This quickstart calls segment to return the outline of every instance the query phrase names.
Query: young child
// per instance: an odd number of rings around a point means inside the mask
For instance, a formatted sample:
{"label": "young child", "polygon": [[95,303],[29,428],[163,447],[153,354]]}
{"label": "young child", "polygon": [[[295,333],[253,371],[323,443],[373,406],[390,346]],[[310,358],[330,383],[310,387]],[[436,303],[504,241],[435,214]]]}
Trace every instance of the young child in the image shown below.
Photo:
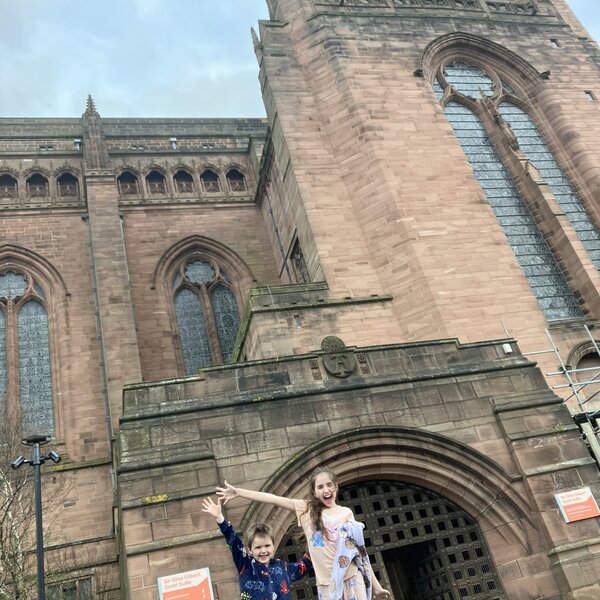
{"label": "young child", "polygon": [[318,600],[383,600],[391,597],[373,575],[363,544],[361,524],[356,522],[351,509],[338,505],[336,501],[338,488],[335,476],[328,467],[319,467],[313,471],[310,480],[312,497],[308,500],[286,498],[267,493],[233,487],[225,481],[224,487],[217,487],[217,493],[225,502],[238,496],[261,502],[269,503],[295,512],[307,539],[317,582]]}
{"label": "young child", "polygon": [[274,558],[274,544],[270,526],[264,523],[258,523],[252,526],[248,532],[247,542],[249,553],[245,548],[233,527],[224,517],[221,508],[221,498],[216,503],[210,498],[205,498],[202,503],[202,510],[214,516],[230,548],[239,577],[241,600],[291,600],[291,583],[305,576],[309,571],[312,565],[309,555],[305,554],[299,563],[290,563]]}

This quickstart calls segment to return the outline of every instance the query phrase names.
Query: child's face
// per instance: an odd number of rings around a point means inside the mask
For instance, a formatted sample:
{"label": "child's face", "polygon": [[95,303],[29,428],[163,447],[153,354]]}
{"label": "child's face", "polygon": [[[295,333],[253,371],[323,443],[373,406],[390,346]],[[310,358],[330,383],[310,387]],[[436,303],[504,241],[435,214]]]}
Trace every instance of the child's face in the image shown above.
{"label": "child's face", "polygon": [[337,487],[331,477],[331,475],[326,472],[322,472],[317,475],[314,482],[314,495],[327,507],[335,506],[336,501]]}
{"label": "child's face", "polygon": [[258,535],[254,537],[250,546],[250,551],[254,559],[263,564],[267,564],[273,558],[274,552],[274,546],[272,538],[267,536],[260,536]]}

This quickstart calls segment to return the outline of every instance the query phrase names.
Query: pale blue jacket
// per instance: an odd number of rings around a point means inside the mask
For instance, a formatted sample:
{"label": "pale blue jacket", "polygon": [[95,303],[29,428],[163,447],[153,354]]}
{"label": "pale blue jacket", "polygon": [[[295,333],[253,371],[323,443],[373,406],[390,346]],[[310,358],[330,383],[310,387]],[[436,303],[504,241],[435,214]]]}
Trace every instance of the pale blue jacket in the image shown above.
{"label": "pale blue jacket", "polygon": [[[363,533],[364,525],[359,522],[351,520],[343,524],[340,528],[330,586],[329,593],[329,600],[341,600],[343,596],[343,586],[344,578],[348,568],[352,562],[356,562],[359,572],[357,576],[364,578],[367,595],[367,600],[371,600],[372,596],[372,589],[370,561],[366,552]],[[359,550],[363,550],[364,556]],[[348,545],[348,541],[353,542]]]}

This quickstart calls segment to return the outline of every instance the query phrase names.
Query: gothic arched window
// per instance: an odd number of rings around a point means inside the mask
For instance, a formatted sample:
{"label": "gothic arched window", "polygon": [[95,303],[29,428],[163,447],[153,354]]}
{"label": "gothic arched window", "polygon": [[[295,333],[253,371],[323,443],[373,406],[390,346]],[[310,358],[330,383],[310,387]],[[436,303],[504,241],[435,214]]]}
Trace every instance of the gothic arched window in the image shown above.
{"label": "gothic arched window", "polygon": [[17,190],[18,188],[16,179],[10,175],[6,174],[0,175],[0,198],[17,198]]}
{"label": "gothic arched window", "polygon": [[156,170],[151,170],[146,177],[147,188],[149,193],[152,195],[166,195],[167,191],[166,184],[166,180],[163,174]]}
{"label": "gothic arched window", "polygon": [[28,273],[9,270],[0,273],[0,386],[2,417],[15,417],[21,424],[23,434],[53,434],[54,428],[49,330],[46,302],[42,289]]}
{"label": "gothic arched window", "polygon": [[131,196],[139,196],[139,188],[138,179],[136,175],[130,171],[124,171],[117,177],[117,182],[119,190],[120,197]]}
{"label": "gothic arched window", "polygon": [[239,170],[235,169],[230,169],[227,173],[227,179],[229,186],[230,190],[234,192],[241,192],[246,191],[247,188],[244,176]]}
{"label": "gothic arched window", "polygon": [[207,169],[202,172],[201,176],[201,180],[204,191],[208,193],[219,192],[221,188],[218,175],[212,169]]}
{"label": "gothic arched window", "polygon": [[49,197],[49,190],[48,181],[43,175],[39,174],[33,174],[28,178],[26,183],[27,193],[27,198],[44,197]]}
{"label": "gothic arched window", "polygon": [[[475,175],[493,210],[544,314],[548,320],[556,320],[581,317],[583,313],[575,296],[569,287],[559,264],[537,225],[491,140],[478,112],[485,97],[495,103],[502,95],[502,84],[498,78],[494,80],[480,68],[462,63],[455,63],[444,68],[442,76],[432,84],[438,100],[444,99],[444,111],[473,170]],[[523,137],[532,135],[530,127]],[[516,119],[524,115],[510,114]],[[546,150],[543,154],[545,159],[550,152]],[[508,104],[503,112],[509,113]]]}
{"label": "gothic arched window", "polygon": [[79,189],[78,182],[77,178],[70,173],[66,172],[59,176],[57,180],[58,188],[58,192],[60,197],[77,197],[79,194]]}
{"label": "gothic arched window", "polygon": [[176,192],[180,194],[187,193],[194,193],[194,184],[193,179],[191,174],[184,170],[180,169],[175,173],[174,177],[174,181]]}
{"label": "gothic arched window", "polygon": [[181,266],[174,280],[173,287],[175,311],[186,374],[194,374],[201,368],[230,361],[240,323],[240,317],[236,299],[232,289],[231,282],[226,273],[217,262],[203,255],[195,255]]}

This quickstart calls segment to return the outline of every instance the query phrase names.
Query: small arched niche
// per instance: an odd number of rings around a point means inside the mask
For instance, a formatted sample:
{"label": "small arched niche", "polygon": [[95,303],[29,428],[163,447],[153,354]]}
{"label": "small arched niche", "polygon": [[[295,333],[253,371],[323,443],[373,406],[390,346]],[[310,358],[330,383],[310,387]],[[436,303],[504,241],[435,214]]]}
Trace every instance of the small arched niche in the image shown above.
{"label": "small arched niche", "polygon": [[202,187],[205,192],[210,193],[220,192],[221,190],[219,178],[216,172],[210,169],[207,169],[202,172],[201,177]]}
{"label": "small arched niche", "polygon": [[129,171],[123,171],[117,179],[117,181],[120,197],[133,196],[139,196],[139,185],[137,176],[133,172]]}
{"label": "small arched niche", "polygon": [[146,177],[146,182],[148,191],[150,195],[157,196],[162,196],[166,195],[167,190],[166,185],[166,180],[164,176],[160,171],[156,170],[151,170]]}
{"label": "small arched niche", "polygon": [[194,193],[194,183],[192,175],[184,169],[180,169],[175,173],[174,178],[175,189],[178,194],[189,194]]}
{"label": "small arched niche", "polygon": [[59,197],[79,197],[79,184],[77,178],[69,172],[67,172],[60,175],[57,180]]}
{"label": "small arched niche", "polygon": [[27,180],[26,184],[27,188],[27,198],[44,198],[49,196],[49,187],[47,178],[42,175],[38,173],[34,173]]}
{"label": "small arched niche", "polygon": [[247,190],[245,178],[243,174],[237,169],[230,169],[227,174],[227,179],[230,191],[235,192],[243,192]]}

